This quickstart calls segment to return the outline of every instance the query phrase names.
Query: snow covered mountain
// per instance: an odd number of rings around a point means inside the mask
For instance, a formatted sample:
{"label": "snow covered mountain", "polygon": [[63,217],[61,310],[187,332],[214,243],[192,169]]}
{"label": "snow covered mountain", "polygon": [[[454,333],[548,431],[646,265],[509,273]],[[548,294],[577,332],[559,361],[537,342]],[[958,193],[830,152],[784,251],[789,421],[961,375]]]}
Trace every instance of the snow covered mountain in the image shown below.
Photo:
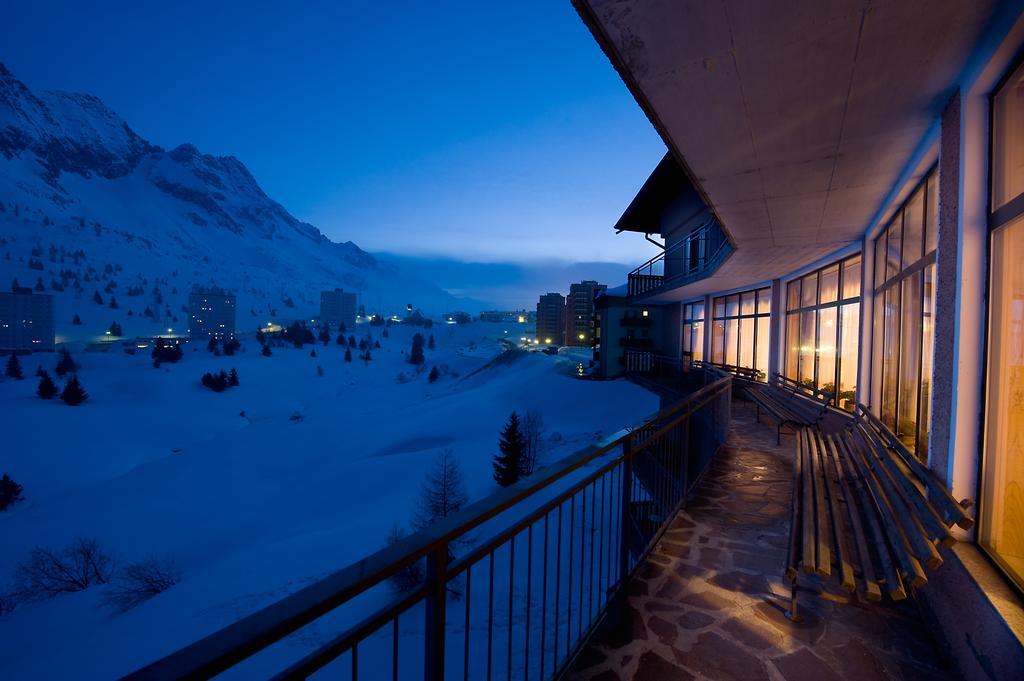
{"label": "snow covered mountain", "polygon": [[[238,294],[239,329],[254,328],[272,318],[306,318],[318,312],[320,290],[337,287],[358,291],[360,302],[370,310],[397,314],[408,302],[433,314],[465,306],[461,300],[391,264],[381,262],[352,243],[334,243],[313,226],[298,220],[265,193],[238,158],[206,155],[188,143],[167,151],[142,138],[95,96],[62,92],[34,93],[0,63],[0,288],[10,281],[58,295],[58,336],[83,338],[100,333],[117,320],[128,335],[147,334],[170,327],[185,330],[187,294],[195,287],[218,287]],[[76,314],[83,325],[71,325]]]}

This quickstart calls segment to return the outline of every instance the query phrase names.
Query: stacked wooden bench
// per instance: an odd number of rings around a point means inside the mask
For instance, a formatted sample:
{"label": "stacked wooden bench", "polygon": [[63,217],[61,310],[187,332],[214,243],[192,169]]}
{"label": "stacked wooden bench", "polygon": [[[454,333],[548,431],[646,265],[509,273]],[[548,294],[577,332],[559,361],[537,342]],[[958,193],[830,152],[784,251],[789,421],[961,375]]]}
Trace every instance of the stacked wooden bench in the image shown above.
{"label": "stacked wooden bench", "polygon": [[868,600],[879,601],[884,593],[894,600],[904,600],[912,590],[927,584],[926,567],[934,569],[943,563],[937,547],[956,543],[950,529],[954,524],[968,530],[974,521],[965,513],[971,502],[957,502],[934,474],[905,448],[899,440],[861,405],[844,431],[830,435],[813,426],[798,430],[793,491],[792,520],[786,576],[793,588],[789,617],[796,619],[797,576],[802,572],[825,578],[835,575],[843,590],[862,593]]}
{"label": "stacked wooden bench", "polygon": [[833,397],[830,393],[804,386],[784,376],[775,373],[767,384],[752,382],[745,386],[746,395],[756,406],[758,423],[763,411],[777,422],[777,444],[781,443],[781,434],[783,426],[790,426],[795,432],[798,428],[816,425],[827,412]]}

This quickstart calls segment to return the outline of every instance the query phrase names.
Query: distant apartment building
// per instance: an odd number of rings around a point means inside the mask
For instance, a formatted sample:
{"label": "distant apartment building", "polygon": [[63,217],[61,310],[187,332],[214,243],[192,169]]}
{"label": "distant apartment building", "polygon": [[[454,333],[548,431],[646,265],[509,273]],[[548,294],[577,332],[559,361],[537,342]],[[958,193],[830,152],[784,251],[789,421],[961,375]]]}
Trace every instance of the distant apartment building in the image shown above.
{"label": "distant apartment building", "polygon": [[533,313],[525,310],[514,310],[510,311],[494,310],[482,311],[479,316],[480,321],[489,322],[527,323],[533,317]]}
{"label": "distant apartment building", "polygon": [[547,345],[564,345],[565,315],[565,299],[560,293],[548,293],[540,296],[537,306],[536,317],[536,338],[539,343]]}
{"label": "distant apartment building", "polygon": [[219,339],[234,338],[236,329],[236,295],[214,290],[207,292],[199,291],[191,293],[189,297],[189,310],[190,314],[188,334],[191,339],[213,337]]}
{"label": "distant apartment building", "polygon": [[565,345],[586,347],[594,345],[594,328],[595,298],[599,292],[606,290],[607,286],[592,280],[586,280],[570,285],[570,291],[565,301]]}
{"label": "distant apartment building", "polygon": [[18,288],[10,292],[0,292],[0,352],[19,352],[53,351],[55,338],[55,301],[52,295],[35,293],[29,288]]}
{"label": "distant apartment building", "polygon": [[320,323],[327,324],[334,328],[338,328],[340,324],[344,324],[347,328],[351,328],[355,325],[357,308],[355,293],[336,288],[332,291],[322,291],[320,301]]}

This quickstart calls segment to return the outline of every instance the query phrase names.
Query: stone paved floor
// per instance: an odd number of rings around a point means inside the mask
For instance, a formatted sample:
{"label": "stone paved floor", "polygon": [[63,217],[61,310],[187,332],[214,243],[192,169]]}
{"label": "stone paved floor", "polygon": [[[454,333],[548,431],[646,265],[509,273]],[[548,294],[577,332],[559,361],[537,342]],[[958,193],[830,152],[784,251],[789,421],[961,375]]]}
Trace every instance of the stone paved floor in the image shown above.
{"label": "stone paved floor", "polygon": [[[941,655],[925,631],[913,603],[868,604],[830,587],[818,593],[802,591],[798,602],[805,620],[797,625],[784,618],[790,588],[781,578],[786,557],[794,437],[784,434],[782,446],[775,446],[775,427],[755,423],[752,410],[734,401],[731,435],[686,511],[678,515],[631,585],[626,611],[607,620],[591,645],[580,655],[569,679],[597,681],[671,681],[677,679],[805,681],[957,678],[956,672],[943,668]],[[806,586],[823,589],[822,584],[808,582]]]}

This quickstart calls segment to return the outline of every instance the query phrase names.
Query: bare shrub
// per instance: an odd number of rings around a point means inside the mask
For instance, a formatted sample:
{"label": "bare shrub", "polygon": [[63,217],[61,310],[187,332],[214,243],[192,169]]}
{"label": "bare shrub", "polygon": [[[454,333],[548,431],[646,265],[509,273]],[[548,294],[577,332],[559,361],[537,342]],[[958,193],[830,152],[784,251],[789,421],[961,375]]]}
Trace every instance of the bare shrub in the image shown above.
{"label": "bare shrub", "polygon": [[175,585],[181,580],[181,573],[172,560],[152,558],[129,563],[120,569],[103,595],[103,603],[123,612],[131,609]]}
{"label": "bare shrub", "polygon": [[[398,593],[406,593],[420,586],[424,579],[424,570],[423,561],[421,560],[405,566],[389,578],[392,586]],[[386,540],[388,547],[395,545],[408,535],[399,524],[395,523],[392,527]]]}
{"label": "bare shrub", "polygon": [[14,572],[19,597],[26,600],[51,598],[62,593],[82,591],[94,585],[107,583],[113,571],[114,563],[112,556],[103,549],[95,539],[79,538],[61,551],[40,547],[33,548],[28,560],[19,564]]}
{"label": "bare shrub", "polygon": [[536,410],[527,410],[522,422],[522,430],[525,442],[524,457],[524,475],[531,475],[537,468],[544,449],[545,429],[542,414]]}

